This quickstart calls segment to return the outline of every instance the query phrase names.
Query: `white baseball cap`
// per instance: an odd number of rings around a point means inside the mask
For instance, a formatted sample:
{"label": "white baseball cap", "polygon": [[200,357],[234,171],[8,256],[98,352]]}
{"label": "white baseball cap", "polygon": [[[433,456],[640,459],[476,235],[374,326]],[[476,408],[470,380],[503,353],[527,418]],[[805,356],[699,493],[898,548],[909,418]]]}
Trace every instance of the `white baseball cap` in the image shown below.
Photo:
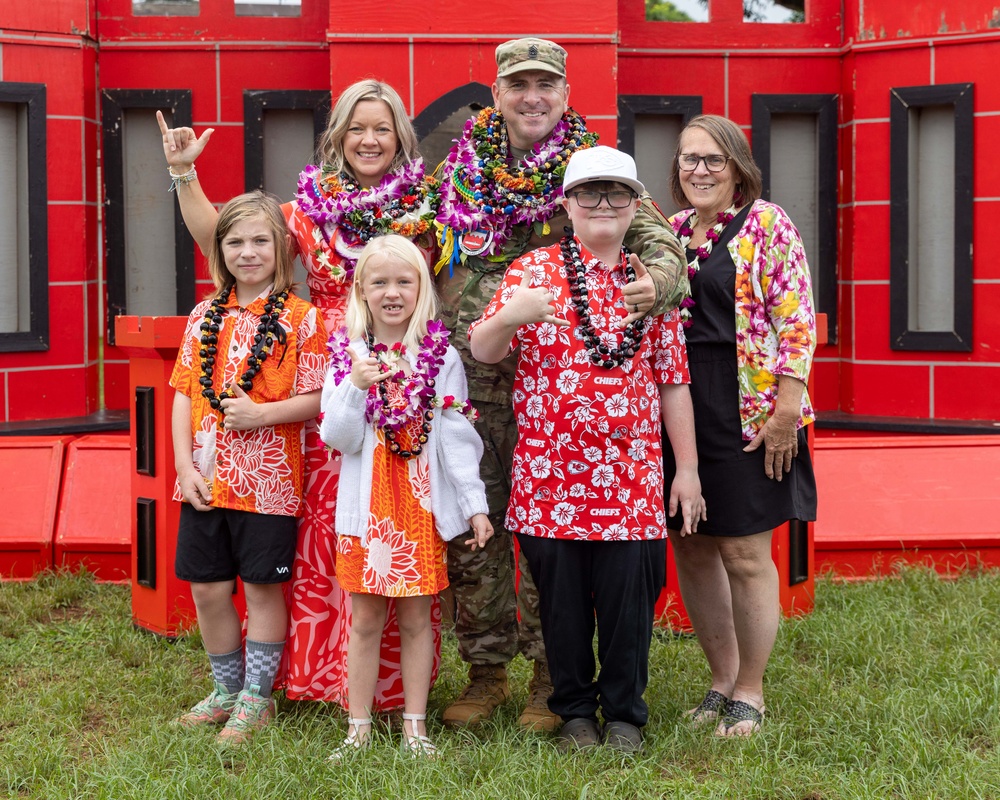
{"label": "white baseball cap", "polygon": [[638,180],[635,162],[630,155],[610,147],[599,146],[578,150],[571,155],[564,176],[563,187],[564,193],[581,184],[600,181],[612,181],[626,185],[641,195],[645,190],[644,185]]}

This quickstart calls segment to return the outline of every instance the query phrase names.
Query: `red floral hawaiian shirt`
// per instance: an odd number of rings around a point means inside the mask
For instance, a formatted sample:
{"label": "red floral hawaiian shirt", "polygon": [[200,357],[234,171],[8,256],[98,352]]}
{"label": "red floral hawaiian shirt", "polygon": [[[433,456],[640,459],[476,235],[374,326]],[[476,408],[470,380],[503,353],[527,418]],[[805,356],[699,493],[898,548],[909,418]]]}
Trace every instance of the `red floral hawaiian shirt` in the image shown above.
{"label": "red floral hawaiian shirt", "polygon": [[[511,497],[507,515],[507,528],[529,535],[574,540],[636,540],[665,538],[659,385],[689,383],[686,351],[678,312],[650,319],[638,353],[620,366],[609,369],[593,365],[578,331],[580,318],[572,303],[559,245],[534,250],[513,263],[481,319],[471,326],[469,336],[473,339],[478,325],[499,311],[521,284],[523,268],[532,270],[531,287],[546,286],[555,298],[556,315],[570,321],[567,329],[543,322],[520,327],[510,347],[520,347],[513,396],[519,439],[514,453]],[[605,344],[616,347],[623,337],[614,323],[626,316],[621,291],[627,281],[624,258],[611,269],[581,246],[581,259],[584,264],[591,322]]]}

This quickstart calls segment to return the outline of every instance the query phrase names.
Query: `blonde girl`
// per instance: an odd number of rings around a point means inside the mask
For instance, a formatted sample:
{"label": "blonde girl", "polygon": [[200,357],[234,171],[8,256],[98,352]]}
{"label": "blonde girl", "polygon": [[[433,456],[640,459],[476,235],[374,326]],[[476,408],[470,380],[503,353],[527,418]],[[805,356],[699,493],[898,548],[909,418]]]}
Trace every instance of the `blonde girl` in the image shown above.
{"label": "blonde girl", "polygon": [[464,369],[442,323],[435,320],[437,305],[429,269],[420,250],[405,237],[389,235],[369,241],[359,258],[346,314],[347,330],[331,338],[331,366],[323,390],[322,440],[343,454],[336,515],[338,579],[351,592],[353,617],[348,647],[349,733],[331,757],[337,760],[368,747],[373,739],[371,713],[387,599],[395,598],[401,641],[401,665],[404,699],[404,747],[414,755],[432,755],[437,752],[426,731],[426,707],[435,650],[430,608],[433,596],[448,586],[445,543],[472,528],[471,547],[481,547],[492,534],[484,488],[478,468],[483,446],[471,423]]}

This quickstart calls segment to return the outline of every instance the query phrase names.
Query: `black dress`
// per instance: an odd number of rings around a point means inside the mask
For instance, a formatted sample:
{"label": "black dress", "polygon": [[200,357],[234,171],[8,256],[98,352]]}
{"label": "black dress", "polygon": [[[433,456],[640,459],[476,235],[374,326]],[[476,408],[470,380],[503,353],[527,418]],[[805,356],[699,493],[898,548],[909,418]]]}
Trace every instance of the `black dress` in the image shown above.
{"label": "black dress", "polygon": [[[816,520],[816,488],[805,428],[798,430],[798,455],[780,482],[768,478],[764,470],[765,446],[745,454],[740,414],[736,350],[735,299],[736,268],[726,244],[740,231],[749,212],[748,205],[729,224],[692,281],[692,326],[685,328],[701,485],[707,508],[707,521],[699,523],[698,533],[721,536],[744,536],[770,530],[791,519]],[[676,467],[672,450],[664,433],[664,494],[667,505]],[[668,518],[668,528],[678,531],[683,523],[680,515]],[[687,259],[694,258],[694,252],[688,250]]]}

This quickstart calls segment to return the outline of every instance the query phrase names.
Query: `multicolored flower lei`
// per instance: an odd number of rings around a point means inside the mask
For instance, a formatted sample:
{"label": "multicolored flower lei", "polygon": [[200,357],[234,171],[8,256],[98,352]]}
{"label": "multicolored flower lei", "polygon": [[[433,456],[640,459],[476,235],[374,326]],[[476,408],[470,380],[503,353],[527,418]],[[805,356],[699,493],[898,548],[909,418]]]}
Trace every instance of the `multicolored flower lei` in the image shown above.
{"label": "multicolored flower lei", "polygon": [[[309,165],[300,173],[296,197],[299,207],[315,224],[314,239],[316,247],[313,252],[319,263],[329,270],[331,277],[339,283],[347,282],[352,277],[354,266],[362,248],[373,237],[394,233],[413,239],[430,230],[437,212],[439,183],[435,178],[425,177],[422,159],[417,159],[385,175],[377,187],[361,188],[344,173],[334,174],[328,166]],[[341,258],[330,259],[330,248]]]}
{"label": "multicolored flower lei", "polygon": [[[475,422],[478,414],[467,399],[463,401],[451,396],[438,396],[435,391],[435,380],[444,362],[444,355],[448,346],[448,332],[443,322],[432,320],[428,322],[428,334],[424,337],[416,357],[414,370],[408,375],[398,369],[389,379],[401,382],[404,401],[400,407],[390,407],[384,403],[378,392],[370,390],[366,399],[366,421],[376,427],[396,433],[431,409],[456,410]],[[330,367],[337,386],[351,374],[351,361],[347,351],[350,342],[344,327],[330,335],[328,343],[330,354]],[[384,372],[393,369],[406,352],[403,344],[397,342],[390,348],[383,344],[375,344],[371,349],[371,354],[382,363]]]}
{"label": "multicolored flower lei", "polygon": [[[700,269],[703,261],[707,260],[712,251],[713,247],[719,240],[722,232],[725,228],[736,216],[736,209],[734,205],[730,205],[727,209],[718,213],[716,225],[706,232],[706,242],[696,249],[694,257],[688,262],[688,271],[689,279],[693,279]],[[697,221],[697,212],[694,212],[685,219],[678,231],[681,246],[686,250],[691,240]],[[681,302],[681,315],[683,327],[690,327],[692,323],[691,310],[696,303],[690,295]]]}
{"label": "multicolored flower lei", "polygon": [[493,255],[501,251],[517,225],[546,221],[554,215],[557,201],[561,196],[562,181],[569,157],[577,150],[596,145],[597,134],[587,132],[584,118],[571,109],[567,110],[546,140],[536,144],[520,165],[511,166],[507,129],[502,115],[496,108],[488,107],[467,122],[462,136],[445,161],[438,222],[453,231],[456,237],[468,231],[487,230],[493,231],[493,239],[486,254]]}

